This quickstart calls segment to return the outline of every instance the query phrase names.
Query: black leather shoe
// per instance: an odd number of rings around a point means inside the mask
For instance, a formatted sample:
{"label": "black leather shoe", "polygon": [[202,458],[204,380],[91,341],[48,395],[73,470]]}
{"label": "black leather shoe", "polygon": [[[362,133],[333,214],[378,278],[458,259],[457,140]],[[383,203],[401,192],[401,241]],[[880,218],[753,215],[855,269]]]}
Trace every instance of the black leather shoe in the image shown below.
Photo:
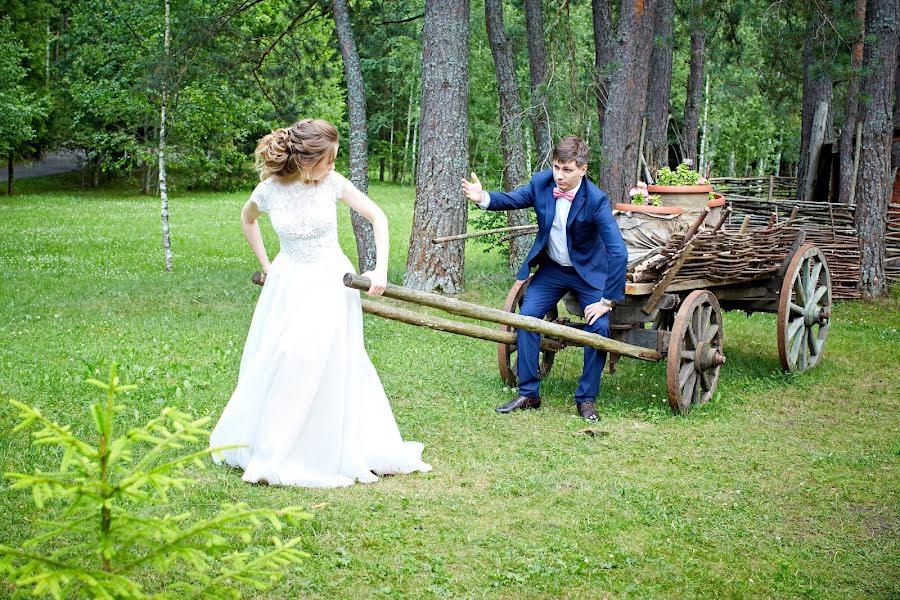
{"label": "black leather shoe", "polygon": [[577,409],[580,416],[586,420],[591,422],[595,422],[599,420],[599,416],[595,407],[594,402],[588,401],[576,403]]}
{"label": "black leather shoe", "polygon": [[538,409],[542,401],[538,398],[530,398],[520,395],[509,402],[499,406],[495,409],[497,413],[506,414],[516,410],[527,409]]}

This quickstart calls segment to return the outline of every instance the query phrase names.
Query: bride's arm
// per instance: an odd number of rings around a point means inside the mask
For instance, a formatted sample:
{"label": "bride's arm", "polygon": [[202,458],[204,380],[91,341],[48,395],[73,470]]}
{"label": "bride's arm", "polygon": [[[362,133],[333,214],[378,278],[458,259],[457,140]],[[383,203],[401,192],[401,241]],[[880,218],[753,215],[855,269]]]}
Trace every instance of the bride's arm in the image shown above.
{"label": "bride's arm", "polygon": [[342,178],[341,187],[341,199],[351,208],[361,215],[372,224],[376,249],[376,265],[373,270],[363,274],[371,280],[372,284],[367,293],[374,296],[381,295],[384,291],[387,281],[387,270],[389,250],[389,243],[388,222],[386,216],[380,207],[367,196],[357,189],[349,180]]}
{"label": "bride's arm", "polygon": [[267,256],[258,223],[258,218],[261,213],[258,208],[257,204],[253,201],[249,200],[244,205],[241,212],[241,222],[244,235],[254,254],[258,260],[262,268],[263,273],[267,273],[270,266],[270,262]]}

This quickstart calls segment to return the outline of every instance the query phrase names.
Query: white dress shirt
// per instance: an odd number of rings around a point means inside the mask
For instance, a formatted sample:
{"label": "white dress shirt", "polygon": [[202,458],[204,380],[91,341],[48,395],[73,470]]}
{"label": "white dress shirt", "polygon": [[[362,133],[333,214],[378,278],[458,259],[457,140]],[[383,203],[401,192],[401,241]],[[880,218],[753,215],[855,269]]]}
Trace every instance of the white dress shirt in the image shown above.
{"label": "white dress shirt", "polygon": [[[566,229],[567,219],[573,202],[561,197],[556,199],[556,210],[548,240],[547,253],[553,261],[562,266],[572,266],[568,251]],[[484,190],[482,202],[478,203],[479,208],[486,209],[490,206],[490,193]],[[575,195],[581,187],[581,181],[577,186],[570,191]]]}

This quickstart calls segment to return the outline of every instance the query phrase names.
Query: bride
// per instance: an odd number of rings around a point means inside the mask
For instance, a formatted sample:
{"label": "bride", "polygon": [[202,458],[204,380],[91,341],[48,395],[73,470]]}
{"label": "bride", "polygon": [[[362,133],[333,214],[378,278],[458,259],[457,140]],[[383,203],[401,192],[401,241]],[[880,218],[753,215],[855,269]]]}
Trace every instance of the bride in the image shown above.
{"label": "bride", "polygon": [[[332,168],[338,148],[338,132],[330,122],[305,118],[291,127],[278,129],[261,140],[256,150],[256,162],[261,180],[240,213],[244,233],[265,274],[265,283],[253,316],[241,362],[237,386],[210,437],[210,447],[242,446],[216,453],[213,460],[242,468],[245,482],[324,488],[378,481],[378,475],[432,470],[421,458],[422,443],[403,442],[382,385],[364,348],[360,294],[342,285],[342,276],[354,270],[338,243],[335,200],[340,199],[373,224],[377,255],[375,270],[363,274],[371,280],[370,295],[379,295],[385,290],[388,258],[388,223],[380,207]],[[257,221],[260,213],[268,213],[280,242],[281,252],[269,264]]]}

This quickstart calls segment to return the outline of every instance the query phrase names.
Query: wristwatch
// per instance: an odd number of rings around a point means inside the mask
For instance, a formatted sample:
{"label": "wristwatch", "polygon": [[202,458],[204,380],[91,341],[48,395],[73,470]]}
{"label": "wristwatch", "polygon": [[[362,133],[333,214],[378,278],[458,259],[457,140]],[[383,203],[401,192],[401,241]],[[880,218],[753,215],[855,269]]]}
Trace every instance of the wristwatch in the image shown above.
{"label": "wristwatch", "polygon": [[602,298],[599,303],[611,309],[615,307],[615,301],[604,298]]}

